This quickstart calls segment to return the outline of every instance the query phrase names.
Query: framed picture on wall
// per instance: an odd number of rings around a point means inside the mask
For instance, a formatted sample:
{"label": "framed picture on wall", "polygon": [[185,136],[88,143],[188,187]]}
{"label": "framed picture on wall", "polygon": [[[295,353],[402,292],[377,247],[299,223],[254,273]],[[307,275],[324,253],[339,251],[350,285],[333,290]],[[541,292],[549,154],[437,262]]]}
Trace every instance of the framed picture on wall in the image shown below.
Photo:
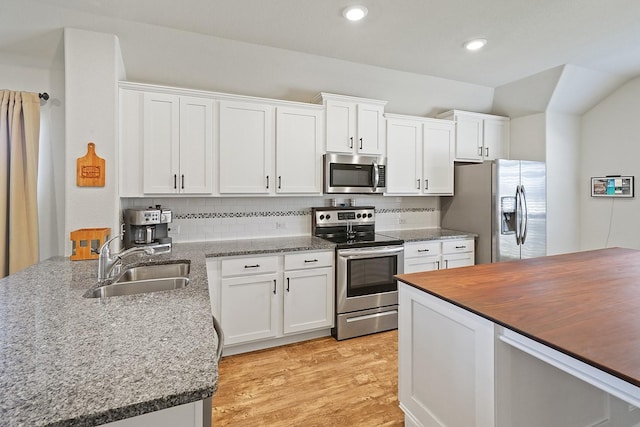
{"label": "framed picture on wall", "polygon": [[634,176],[607,176],[603,177],[591,177],[591,197],[623,197],[630,198],[634,197]]}

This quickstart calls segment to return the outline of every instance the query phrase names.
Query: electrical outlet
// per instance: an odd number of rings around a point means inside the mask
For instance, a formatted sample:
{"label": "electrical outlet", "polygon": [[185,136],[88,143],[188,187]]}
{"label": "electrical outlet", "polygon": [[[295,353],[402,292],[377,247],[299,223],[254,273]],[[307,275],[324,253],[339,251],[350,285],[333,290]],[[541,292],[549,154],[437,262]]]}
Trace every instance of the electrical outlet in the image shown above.
{"label": "electrical outlet", "polygon": [[284,222],[276,222],[276,229],[286,229],[286,223]]}
{"label": "electrical outlet", "polygon": [[407,219],[401,218],[398,219],[398,224],[406,224],[407,221],[405,220]]}
{"label": "electrical outlet", "polygon": [[180,225],[172,225],[174,226],[169,226],[169,233],[172,234],[179,234],[180,232]]}

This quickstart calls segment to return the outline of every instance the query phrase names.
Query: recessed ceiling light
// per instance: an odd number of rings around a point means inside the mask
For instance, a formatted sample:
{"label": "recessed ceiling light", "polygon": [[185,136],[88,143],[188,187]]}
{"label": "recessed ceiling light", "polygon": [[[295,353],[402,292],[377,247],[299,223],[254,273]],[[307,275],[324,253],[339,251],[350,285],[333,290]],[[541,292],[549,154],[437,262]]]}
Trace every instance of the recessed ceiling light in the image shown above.
{"label": "recessed ceiling light", "polygon": [[480,39],[475,39],[468,41],[464,43],[464,47],[468,50],[473,51],[479,50],[480,49],[486,45],[487,41],[486,39],[478,38]]}
{"label": "recessed ceiling light", "polygon": [[351,6],[343,9],[343,16],[351,21],[358,21],[362,19],[367,15],[368,11],[366,7],[362,6]]}

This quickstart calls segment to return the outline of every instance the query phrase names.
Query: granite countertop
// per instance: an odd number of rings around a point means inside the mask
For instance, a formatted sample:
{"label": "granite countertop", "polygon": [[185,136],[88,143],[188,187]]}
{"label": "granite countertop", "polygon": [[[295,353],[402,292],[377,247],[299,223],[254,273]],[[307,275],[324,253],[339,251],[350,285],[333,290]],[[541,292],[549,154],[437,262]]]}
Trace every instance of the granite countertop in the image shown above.
{"label": "granite countertop", "polygon": [[133,255],[126,259],[127,264],[145,264],[184,260],[191,261],[190,282],[186,288],[138,295],[103,298],[85,298],[86,291],[97,286],[97,260],[73,261],[63,257],[49,259],[20,272],[0,280],[0,426],[93,426],[204,399],[213,395],[217,387],[216,340],[213,328],[206,270],[206,258],[292,251],[334,249],[334,244],[312,236],[295,237],[174,244],[171,254],[153,256]]}
{"label": "granite countertop", "polygon": [[426,229],[415,229],[399,230],[377,231],[378,234],[382,234],[391,237],[404,240],[405,242],[452,239],[473,238],[477,237],[477,234],[461,231],[439,228],[428,228]]}
{"label": "granite countertop", "polygon": [[49,259],[0,281],[0,426],[92,426],[207,398],[213,395],[217,386],[216,341],[209,300],[205,256],[197,247],[175,244],[171,254],[151,257],[132,255],[140,262],[178,260],[191,260],[190,283],[185,289],[100,299],[82,297],[89,288],[97,286],[97,260],[71,261],[63,257]]}

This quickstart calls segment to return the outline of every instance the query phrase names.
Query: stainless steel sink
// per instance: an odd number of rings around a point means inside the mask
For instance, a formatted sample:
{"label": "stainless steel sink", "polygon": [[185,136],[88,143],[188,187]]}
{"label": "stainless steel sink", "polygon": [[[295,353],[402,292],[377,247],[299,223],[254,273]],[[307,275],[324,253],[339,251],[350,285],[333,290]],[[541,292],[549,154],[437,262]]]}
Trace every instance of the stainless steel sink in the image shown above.
{"label": "stainless steel sink", "polygon": [[141,294],[146,293],[178,289],[186,287],[189,283],[190,263],[172,263],[170,264],[158,264],[132,267],[124,271],[113,284],[101,286],[90,291],[85,296],[89,298],[98,298],[116,296]]}
{"label": "stainless steel sink", "polygon": [[137,266],[126,269],[114,283],[118,283],[154,279],[159,279],[179,277],[188,277],[190,270],[190,263],[172,263],[168,264],[157,264],[141,266]]}

